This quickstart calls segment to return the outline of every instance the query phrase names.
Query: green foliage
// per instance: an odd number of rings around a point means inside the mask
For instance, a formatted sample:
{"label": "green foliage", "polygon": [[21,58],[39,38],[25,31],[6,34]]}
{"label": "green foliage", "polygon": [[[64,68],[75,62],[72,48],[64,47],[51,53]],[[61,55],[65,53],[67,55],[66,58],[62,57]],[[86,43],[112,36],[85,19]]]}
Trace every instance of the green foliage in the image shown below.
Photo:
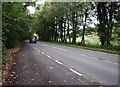
{"label": "green foliage", "polygon": [[2,64],[4,65],[7,61],[8,57],[7,59],[7,50],[4,44],[2,46]]}
{"label": "green foliage", "polygon": [[[113,27],[113,30],[112,30],[112,37],[111,37],[111,40],[113,43],[116,43],[117,45],[120,45],[120,5],[119,5],[119,7],[118,7],[118,14],[115,17],[116,22],[113,24],[114,27]],[[120,4],[120,3],[119,3]]]}
{"label": "green foliage", "polygon": [[31,20],[30,22],[31,17],[28,14],[25,7],[24,8],[22,1],[21,3],[5,2],[6,3],[2,3],[2,64],[5,64],[7,61],[7,49],[10,48],[16,47],[16,46],[21,44],[21,42],[22,42],[27,38],[30,36],[31,32],[29,32],[30,28],[30,24]]}
{"label": "green foliage", "polygon": [[[52,40],[56,40],[56,38],[61,38],[61,41],[63,41],[63,36],[64,38],[64,42],[67,38],[65,37],[71,36],[75,38],[76,38],[76,36],[74,32],[74,36],[73,34],[72,36],[73,32],[79,31],[78,30],[77,24],[78,26],[79,24],[81,22],[74,18],[75,15],[78,15],[78,13],[82,14],[78,16],[80,16],[84,13],[79,13],[81,12],[79,11],[83,12],[82,11],[84,7],[84,4],[82,3],[71,3],[73,2],[65,3],[48,3],[48,2],[44,4],[39,6],[37,12],[36,11],[35,22],[36,22],[33,28],[36,29],[37,32],[41,40],[46,40],[44,41],[49,40],[47,41]],[[67,29],[67,26],[65,26],[65,22],[66,24],[69,20],[69,25],[72,26],[72,29]],[[67,32],[69,32],[66,34],[64,33]],[[81,18],[79,17],[77,16],[77,18]],[[70,32],[71,30],[71,33],[69,33]],[[50,39],[53,38],[55,39]],[[74,29],[75,31],[73,31]],[[80,12],[77,12],[78,11]],[[73,14],[74,13],[76,14]]]}
{"label": "green foliage", "polygon": [[3,42],[5,45],[5,47],[9,48],[14,47],[19,44],[23,39],[24,41],[24,39],[28,34],[28,32],[27,32],[29,29],[29,21],[30,23],[29,19],[31,18],[27,17],[28,16],[25,10],[27,9],[22,5],[24,4],[20,3],[14,3],[6,2],[8,3],[3,3],[2,5],[3,9],[2,10],[2,17],[3,15],[2,20],[3,20],[2,23],[2,28],[3,38]]}
{"label": "green foliage", "polygon": [[[94,3],[88,2],[80,3],[82,2],[77,3],[71,2],[55,3],[57,2],[48,2],[44,4],[43,4],[38,7],[37,6],[37,11],[34,16],[36,18],[32,21],[34,21],[34,23],[31,27],[37,31],[35,32],[39,35],[39,39],[42,40],[46,41],[50,41],[57,42],[55,41],[62,42],[67,43],[67,42],[76,44],[76,38],[81,36],[84,37],[85,35],[89,35],[88,36],[94,33],[96,35],[98,34],[100,41],[102,35],[105,35],[105,44],[104,44],[106,48],[105,49],[114,49],[118,51],[117,47],[118,45],[116,46],[113,44],[110,45],[110,41],[119,43],[119,35],[120,37],[119,30],[120,26],[118,25],[120,24],[119,19],[120,14],[119,14],[117,9],[116,6],[119,6],[118,3],[107,2],[103,3],[102,2],[98,3],[99,2]],[[96,26],[93,28],[89,25],[92,24],[93,24],[94,18],[96,19],[95,22],[98,19],[97,23],[94,24],[98,26]],[[83,32],[83,27],[84,29],[84,34],[82,34]],[[102,48],[100,45],[99,48]],[[85,42],[86,40],[82,41]],[[90,46],[93,47],[95,46]],[[81,27],[82,25],[82,29]],[[85,44],[84,46],[86,46]],[[96,45],[95,47],[97,47]],[[87,42],[86,43],[87,45]],[[107,47],[108,45],[108,48]]]}
{"label": "green foliage", "polygon": [[119,17],[117,17],[116,18],[116,14],[118,16],[120,7],[120,3],[118,2],[105,2],[101,3],[103,2],[98,2],[97,5],[97,18],[99,21],[98,28],[98,32],[100,37],[101,45],[108,45],[112,44],[110,43],[112,35],[112,32],[114,24],[115,21],[112,20],[116,20],[118,22]]}

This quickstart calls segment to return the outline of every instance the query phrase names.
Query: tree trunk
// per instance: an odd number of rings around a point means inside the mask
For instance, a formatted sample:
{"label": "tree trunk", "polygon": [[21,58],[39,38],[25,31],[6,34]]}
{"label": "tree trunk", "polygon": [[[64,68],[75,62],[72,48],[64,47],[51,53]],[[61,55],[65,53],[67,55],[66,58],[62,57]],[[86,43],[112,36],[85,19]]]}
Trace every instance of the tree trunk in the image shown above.
{"label": "tree trunk", "polygon": [[117,7],[117,3],[113,2],[109,3],[106,2],[102,3],[98,2],[100,3],[97,3],[97,7],[98,17],[99,22],[100,22],[98,30],[100,31],[98,32],[100,35],[101,45],[110,45],[111,36],[112,32],[113,23],[112,19],[114,18]]}
{"label": "tree trunk", "polygon": [[99,19],[98,31],[100,39],[101,45],[104,45],[105,43],[105,32],[104,19],[102,10],[101,5],[102,7],[102,3],[97,3],[97,14],[98,12],[97,17],[98,21]]}
{"label": "tree trunk", "polygon": [[65,35],[66,30],[65,32],[66,26],[66,19],[64,17],[64,27],[63,28],[64,32],[63,30],[64,34],[64,42],[66,42],[66,33]]}
{"label": "tree trunk", "polygon": [[56,42],[57,40],[57,36],[58,38],[57,31],[57,20],[55,18],[55,37],[54,38]]}
{"label": "tree trunk", "polygon": [[87,15],[87,10],[86,8],[85,17],[85,18],[83,26],[82,39],[81,44],[84,45],[85,43],[85,37],[84,39],[85,33],[86,21],[88,13]]}
{"label": "tree trunk", "polygon": [[60,34],[61,42],[64,42],[63,37],[63,18],[61,18],[59,22],[60,23],[59,26],[60,30]]}
{"label": "tree trunk", "polygon": [[73,29],[73,38],[72,43],[76,43],[76,31],[75,18],[75,12],[72,13],[72,17]]}
{"label": "tree trunk", "polygon": [[69,18],[67,24],[68,25],[67,28],[67,35],[69,39],[69,43],[71,43],[71,41],[69,29]]}

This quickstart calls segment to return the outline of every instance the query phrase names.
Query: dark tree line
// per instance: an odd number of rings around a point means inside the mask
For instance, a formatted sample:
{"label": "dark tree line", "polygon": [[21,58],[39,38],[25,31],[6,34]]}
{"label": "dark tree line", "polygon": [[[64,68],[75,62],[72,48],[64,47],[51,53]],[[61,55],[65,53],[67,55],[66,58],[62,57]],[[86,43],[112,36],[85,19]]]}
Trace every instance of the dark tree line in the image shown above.
{"label": "dark tree line", "polygon": [[120,4],[115,2],[105,2],[103,3],[97,3],[97,14],[98,12],[97,18],[99,21],[98,27],[98,31],[100,35],[101,44],[104,45],[110,45],[110,44],[112,33],[113,26],[115,21],[116,21],[116,17],[120,8]]}
{"label": "dark tree line", "polygon": [[[41,40],[50,41],[58,41],[63,42],[76,43],[76,39],[79,32],[82,32],[82,39],[80,43],[83,44],[85,44],[85,32],[88,25],[89,25],[88,21],[91,22],[91,14],[93,17],[96,16],[99,23],[95,26],[98,26],[98,34],[100,38],[101,44],[102,45],[110,45],[110,43],[112,35],[112,30],[114,25],[116,21],[118,21],[116,16],[118,16],[119,10],[119,3],[117,2],[102,2],[90,3],[92,2],[82,3],[69,2],[67,3],[45,3],[45,5],[41,5],[38,9],[36,13],[36,20],[35,29],[36,29],[39,36]],[[82,31],[80,30],[80,26],[84,26],[83,27]],[[66,40],[68,39],[69,41]]]}
{"label": "dark tree line", "polygon": [[[96,25],[98,32],[99,38],[100,36],[101,45],[109,45],[111,41],[113,38],[113,36],[115,40],[117,36],[118,38],[117,40],[119,41],[119,31],[120,21],[119,17],[120,11],[120,3],[118,2],[95,2],[97,3],[87,2],[82,3],[78,2],[78,3],[73,2],[59,3],[51,2],[40,5],[36,10],[36,13],[33,15],[32,16],[28,15],[26,7],[30,5],[31,5],[31,3],[26,3],[24,6],[23,3],[12,3],[8,2],[6,3],[2,3],[2,30],[3,42],[3,46],[4,44],[6,48],[13,47],[18,44],[31,35],[36,31],[36,32],[39,36],[40,40],[49,41],[51,41],[66,42],[75,44],[76,42],[76,38],[80,36],[80,33],[82,33],[81,36],[82,39],[80,43],[83,44],[85,44],[85,32],[91,22],[91,16],[94,17],[96,16],[98,21],[98,24]],[[80,29],[81,25],[84,28]],[[34,5],[34,3],[32,3],[33,7]]]}

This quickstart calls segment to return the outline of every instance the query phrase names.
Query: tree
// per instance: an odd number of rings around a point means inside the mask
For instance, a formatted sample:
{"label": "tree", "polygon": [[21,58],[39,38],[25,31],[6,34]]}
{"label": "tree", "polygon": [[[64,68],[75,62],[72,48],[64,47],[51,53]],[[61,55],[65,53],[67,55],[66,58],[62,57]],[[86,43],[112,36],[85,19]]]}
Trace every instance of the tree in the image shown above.
{"label": "tree", "polygon": [[99,19],[98,32],[100,37],[101,43],[101,45],[110,45],[111,36],[112,34],[112,30],[114,22],[115,15],[117,12],[117,4],[118,6],[117,2],[102,2],[104,3],[98,2],[97,5],[97,14],[98,12],[97,17],[98,21]]}
{"label": "tree", "polygon": [[29,31],[29,21],[30,23],[29,19],[29,16],[27,14],[26,9],[23,5],[22,3],[14,3],[6,2],[8,3],[3,3],[2,6],[3,7],[2,12],[2,17],[3,15],[2,20],[3,20],[2,23],[2,28],[3,40],[3,44],[6,45],[4,46],[8,48],[13,47],[17,45],[21,42],[28,36],[28,32],[26,31]]}

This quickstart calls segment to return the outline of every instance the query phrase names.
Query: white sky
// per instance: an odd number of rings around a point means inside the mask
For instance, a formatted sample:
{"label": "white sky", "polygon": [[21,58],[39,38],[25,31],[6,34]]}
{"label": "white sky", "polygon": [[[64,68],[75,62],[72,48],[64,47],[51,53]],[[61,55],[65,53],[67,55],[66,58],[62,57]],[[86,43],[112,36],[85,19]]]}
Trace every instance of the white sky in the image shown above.
{"label": "white sky", "polygon": [[28,6],[27,9],[28,9],[30,14],[34,14],[35,12],[35,7],[31,6]]}
{"label": "white sky", "polygon": [[37,0],[36,3],[37,4],[42,4],[47,0]]}
{"label": "white sky", "polygon": [[35,8],[40,4],[46,3],[44,2],[47,0],[36,0],[38,1],[34,0],[32,1],[36,1],[35,4],[36,2],[36,7],[30,6],[27,7],[27,9],[28,9],[30,14],[34,14],[35,12]]}

